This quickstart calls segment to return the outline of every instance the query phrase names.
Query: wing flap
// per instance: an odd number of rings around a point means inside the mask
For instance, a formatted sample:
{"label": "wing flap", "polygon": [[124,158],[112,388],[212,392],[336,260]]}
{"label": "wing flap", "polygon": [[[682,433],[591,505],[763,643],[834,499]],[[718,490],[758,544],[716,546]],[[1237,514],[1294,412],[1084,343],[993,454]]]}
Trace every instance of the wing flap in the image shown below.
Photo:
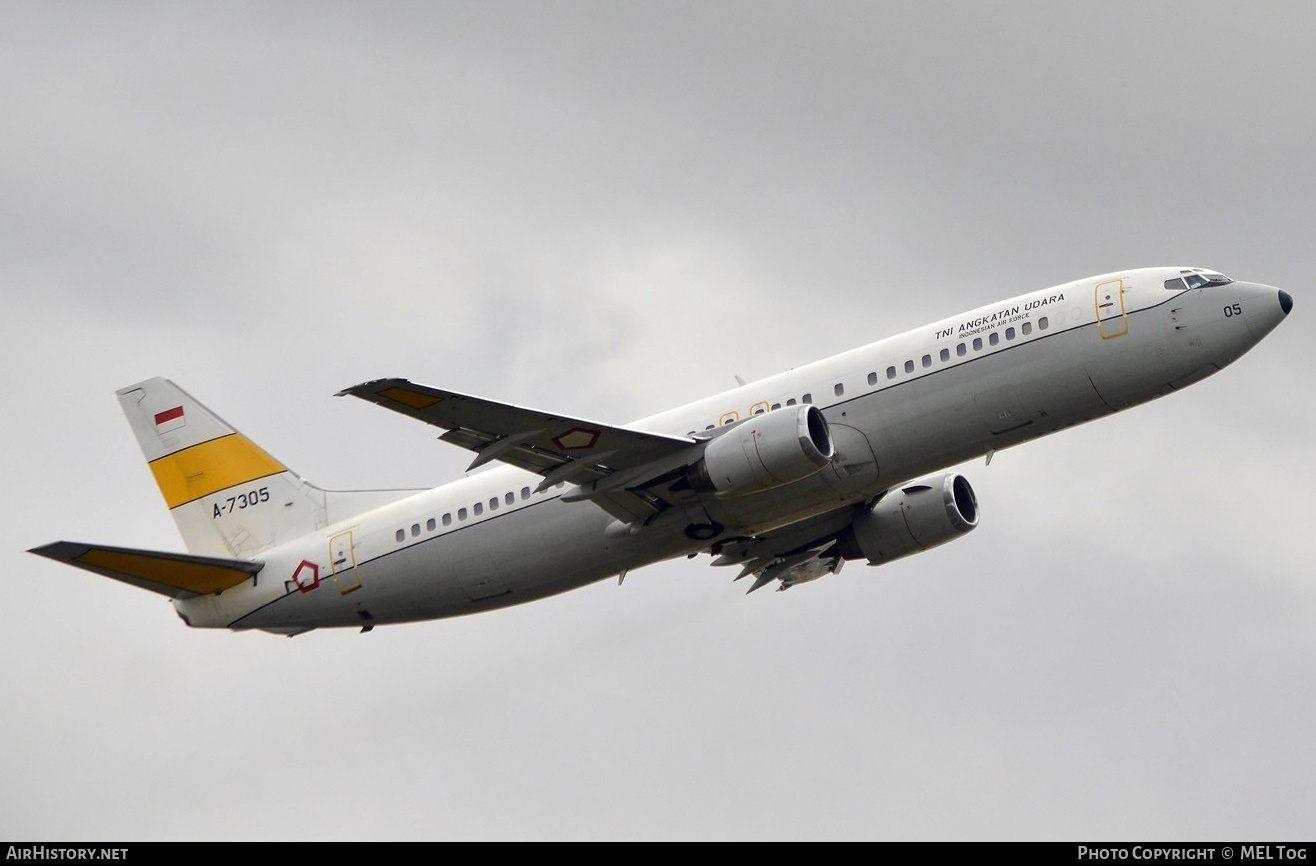
{"label": "wing flap", "polygon": [[173,598],[212,594],[232,587],[252,578],[264,566],[260,561],[235,560],[61,541],[33,549],[29,552]]}
{"label": "wing flap", "polygon": [[837,551],[834,543],[839,533],[852,523],[855,509],[848,507],[800,521],[758,536],[730,540],[721,546],[716,557],[711,564],[718,567],[742,566],[733,581],[752,575],[756,578],[748,591],[753,592],[775,580],[779,581],[778,591],[831,574],[838,574],[844,562]]}

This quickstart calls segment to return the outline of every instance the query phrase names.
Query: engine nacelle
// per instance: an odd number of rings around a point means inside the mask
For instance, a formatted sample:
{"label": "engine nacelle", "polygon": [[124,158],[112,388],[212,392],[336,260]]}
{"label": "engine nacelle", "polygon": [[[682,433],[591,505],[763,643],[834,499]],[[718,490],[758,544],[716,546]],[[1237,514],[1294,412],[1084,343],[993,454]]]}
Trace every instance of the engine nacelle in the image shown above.
{"label": "engine nacelle", "polygon": [[967,479],[954,472],[895,488],[887,492],[874,505],[857,516],[850,527],[838,537],[838,550],[845,559],[867,559],[870,565],[878,565],[940,545],[974,529],[978,523],[978,506],[976,496]]}
{"label": "engine nacelle", "polygon": [[816,473],[834,457],[835,448],[828,425],[820,410],[811,404],[774,410],[752,417],[709,442],[701,459],[689,469],[688,478],[693,489],[724,495],[738,495],[764,490],[802,479]]}

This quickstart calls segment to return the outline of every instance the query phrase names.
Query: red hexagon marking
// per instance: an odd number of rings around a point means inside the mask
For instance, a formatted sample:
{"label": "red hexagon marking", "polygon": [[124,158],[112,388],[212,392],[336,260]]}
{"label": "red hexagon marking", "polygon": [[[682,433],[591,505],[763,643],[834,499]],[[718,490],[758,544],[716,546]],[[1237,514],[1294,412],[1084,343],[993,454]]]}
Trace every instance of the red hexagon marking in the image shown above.
{"label": "red hexagon marking", "polygon": [[[297,585],[300,592],[306,593],[318,588],[320,583],[318,573],[318,565],[307,560],[302,560],[293,573],[291,580]],[[302,572],[309,570],[310,574],[309,580],[302,579]]]}
{"label": "red hexagon marking", "polygon": [[550,440],[562,451],[586,450],[591,449],[595,446],[601,435],[601,431],[580,427],[575,427]]}

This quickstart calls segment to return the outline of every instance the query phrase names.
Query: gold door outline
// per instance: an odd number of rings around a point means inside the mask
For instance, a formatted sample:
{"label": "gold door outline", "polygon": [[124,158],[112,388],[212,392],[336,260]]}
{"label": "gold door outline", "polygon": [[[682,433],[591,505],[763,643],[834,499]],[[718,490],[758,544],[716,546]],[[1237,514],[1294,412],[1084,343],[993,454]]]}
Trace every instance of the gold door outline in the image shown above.
{"label": "gold door outline", "polygon": [[361,587],[361,577],[355,559],[352,531],[350,530],[335,535],[330,539],[329,548],[331,567],[340,594],[346,594]]}
{"label": "gold door outline", "polygon": [[1094,303],[1099,331],[1103,339],[1108,339],[1126,334],[1128,330],[1128,321],[1123,299],[1125,290],[1123,278],[1097,284],[1094,293]]}

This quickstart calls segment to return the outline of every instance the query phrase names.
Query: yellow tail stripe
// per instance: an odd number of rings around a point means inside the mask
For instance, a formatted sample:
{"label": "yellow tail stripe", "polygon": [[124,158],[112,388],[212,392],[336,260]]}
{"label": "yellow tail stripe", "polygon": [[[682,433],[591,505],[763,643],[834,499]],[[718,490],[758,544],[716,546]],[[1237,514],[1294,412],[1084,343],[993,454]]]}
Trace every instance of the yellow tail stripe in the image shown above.
{"label": "yellow tail stripe", "polygon": [[84,554],[76,558],[76,562],[106,570],[111,572],[205,595],[229,588],[251,578],[251,573],[242,570],[203,563],[167,559],[144,554],[91,548]]}
{"label": "yellow tail stripe", "polygon": [[172,509],[219,491],[264,477],[286,471],[285,467],[241,434],[235,433],[189,447],[151,462],[150,467],[168,507]]}

